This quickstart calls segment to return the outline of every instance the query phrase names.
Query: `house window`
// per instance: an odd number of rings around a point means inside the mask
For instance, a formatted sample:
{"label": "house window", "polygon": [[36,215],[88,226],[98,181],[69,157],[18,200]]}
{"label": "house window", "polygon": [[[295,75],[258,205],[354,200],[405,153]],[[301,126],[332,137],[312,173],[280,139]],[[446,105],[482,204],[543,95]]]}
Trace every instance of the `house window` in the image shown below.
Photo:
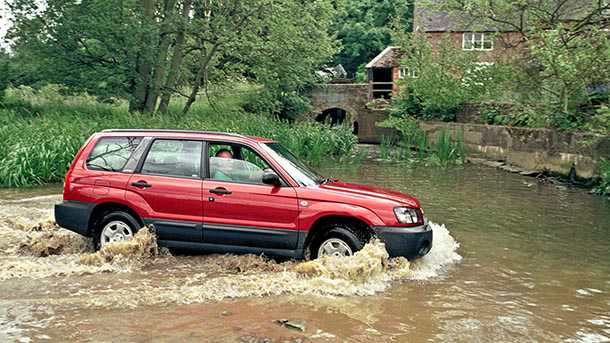
{"label": "house window", "polygon": [[406,77],[413,78],[417,78],[418,76],[417,72],[415,68],[401,67],[399,70],[399,79],[403,79]]}
{"label": "house window", "polygon": [[484,33],[469,32],[465,32],[463,35],[463,50],[476,51],[486,51],[493,50],[493,35]]}

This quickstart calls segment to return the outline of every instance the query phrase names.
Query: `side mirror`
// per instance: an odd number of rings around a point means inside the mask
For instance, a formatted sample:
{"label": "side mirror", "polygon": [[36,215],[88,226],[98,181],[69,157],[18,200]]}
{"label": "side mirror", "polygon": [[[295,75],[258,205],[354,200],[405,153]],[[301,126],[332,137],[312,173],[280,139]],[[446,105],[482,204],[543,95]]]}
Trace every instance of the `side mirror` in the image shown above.
{"label": "side mirror", "polygon": [[276,186],[281,186],[281,181],[279,177],[275,172],[271,171],[265,171],[262,177],[262,182],[265,184]]}

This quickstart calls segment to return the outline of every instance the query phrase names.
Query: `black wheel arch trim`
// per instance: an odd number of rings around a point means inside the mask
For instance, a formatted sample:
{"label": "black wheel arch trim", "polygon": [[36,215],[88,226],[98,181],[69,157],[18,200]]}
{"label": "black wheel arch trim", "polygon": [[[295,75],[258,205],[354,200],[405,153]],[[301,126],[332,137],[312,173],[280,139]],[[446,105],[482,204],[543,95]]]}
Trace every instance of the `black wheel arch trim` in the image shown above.
{"label": "black wheel arch trim", "polygon": [[89,220],[94,208],[98,204],[77,201],[70,200],[54,205],[54,215],[57,225],[85,236],[91,236],[91,233],[89,229]]}

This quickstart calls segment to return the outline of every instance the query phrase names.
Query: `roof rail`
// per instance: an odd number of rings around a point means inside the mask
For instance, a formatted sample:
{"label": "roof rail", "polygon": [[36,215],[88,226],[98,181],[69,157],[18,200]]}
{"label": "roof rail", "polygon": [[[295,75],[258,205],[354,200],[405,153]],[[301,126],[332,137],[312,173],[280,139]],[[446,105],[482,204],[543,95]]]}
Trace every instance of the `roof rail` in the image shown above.
{"label": "roof rail", "polygon": [[105,129],[100,132],[142,132],[146,133],[147,132],[153,133],[157,132],[166,133],[183,133],[204,134],[209,134],[224,135],[238,137],[244,137],[243,135],[234,133],[214,131],[206,131],[190,130],[168,129]]}

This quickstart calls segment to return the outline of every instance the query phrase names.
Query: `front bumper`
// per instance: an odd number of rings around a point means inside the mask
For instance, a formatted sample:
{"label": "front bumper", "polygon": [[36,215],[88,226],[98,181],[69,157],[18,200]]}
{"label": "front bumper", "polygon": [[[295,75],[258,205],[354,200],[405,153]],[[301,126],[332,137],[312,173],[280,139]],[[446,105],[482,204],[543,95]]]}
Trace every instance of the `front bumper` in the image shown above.
{"label": "front bumper", "polygon": [[59,226],[70,230],[85,236],[89,236],[90,232],[89,231],[88,223],[91,212],[94,206],[94,204],[85,203],[77,201],[66,201],[55,205],[54,209],[55,221]]}
{"label": "front bumper", "polygon": [[414,260],[427,254],[432,249],[433,233],[430,226],[427,222],[423,225],[415,227],[396,227],[378,226],[373,228],[377,236],[385,245],[390,257],[396,257],[400,256],[405,257],[409,260]]}

